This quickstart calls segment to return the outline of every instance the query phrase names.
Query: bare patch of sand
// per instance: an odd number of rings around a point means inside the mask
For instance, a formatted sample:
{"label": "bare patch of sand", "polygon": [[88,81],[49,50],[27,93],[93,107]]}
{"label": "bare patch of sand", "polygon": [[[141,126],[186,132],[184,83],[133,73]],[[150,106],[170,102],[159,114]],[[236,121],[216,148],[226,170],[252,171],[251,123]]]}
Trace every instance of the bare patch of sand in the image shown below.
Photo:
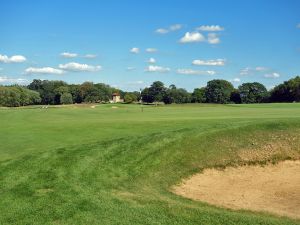
{"label": "bare patch of sand", "polygon": [[116,106],[113,106],[110,108],[115,109],[120,108]]}
{"label": "bare patch of sand", "polygon": [[296,161],[284,161],[274,165],[272,164],[264,166],[255,166],[229,167],[224,170],[210,169],[205,169],[202,173],[197,174],[186,180],[179,186],[173,187],[173,192],[179,195],[192,199],[201,201],[218,206],[233,209],[245,209],[255,211],[263,211],[283,216],[287,216],[293,218],[300,219],[300,160]]}
{"label": "bare patch of sand", "polygon": [[96,108],[96,106],[94,105],[89,108]]}

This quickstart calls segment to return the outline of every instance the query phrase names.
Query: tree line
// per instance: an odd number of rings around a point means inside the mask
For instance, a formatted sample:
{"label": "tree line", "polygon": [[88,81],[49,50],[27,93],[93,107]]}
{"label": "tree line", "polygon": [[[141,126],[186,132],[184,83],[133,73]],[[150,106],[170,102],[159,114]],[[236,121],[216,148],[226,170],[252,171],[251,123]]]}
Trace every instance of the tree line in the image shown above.
{"label": "tree line", "polygon": [[210,80],[205,87],[197,88],[191,93],[182,88],[177,88],[174,84],[167,87],[160,81],[153,82],[151,86],[145,88],[141,91],[127,92],[121,90],[102,83],[85,82],[81,84],[68,84],[64,81],[34,80],[27,86],[20,86],[16,85],[10,86],[0,86],[0,105],[10,107],[22,106],[40,104],[54,105],[80,103],[105,103],[111,101],[113,93],[119,93],[125,103],[137,102],[141,100],[144,103],[162,102],[166,104],[170,104],[175,103],[179,104],[186,103],[217,103],[221,104],[234,103],[253,103],[276,102],[300,102],[300,77],[298,76],[274,87],[272,90],[268,91],[264,85],[258,82],[246,83],[241,84],[238,88],[234,88],[230,82],[220,79]]}
{"label": "tree line", "polygon": [[167,89],[162,82],[158,81],[154,82],[150,87],[144,89],[141,94],[144,102],[152,103],[155,102],[164,102],[165,104],[178,103],[217,103],[221,104],[234,103],[238,104],[243,103],[249,104],[250,103],[286,102],[300,102],[300,77],[298,76],[274,87],[272,90],[268,91],[264,85],[258,82],[246,83],[241,84],[236,90],[230,82],[220,79],[211,80],[207,84],[207,86],[200,88],[195,88],[191,94],[184,89],[178,88],[174,85],[170,85]]}

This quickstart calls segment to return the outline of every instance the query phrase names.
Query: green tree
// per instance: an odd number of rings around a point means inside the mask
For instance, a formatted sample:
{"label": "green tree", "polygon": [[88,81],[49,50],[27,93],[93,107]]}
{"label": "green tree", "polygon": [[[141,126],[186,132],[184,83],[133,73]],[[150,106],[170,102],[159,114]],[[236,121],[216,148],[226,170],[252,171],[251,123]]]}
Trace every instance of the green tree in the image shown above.
{"label": "green tree", "polygon": [[207,102],[212,103],[222,103],[220,104],[228,103],[230,102],[230,98],[231,94],[234,89],[233,85],[229,82],[225,80],[217,79],[216,80],[212,80],[207,83],[207,86],[205,90],[205,95]]}
{"label": "green tree", "polygon": [[256,82],[252,82],[254,83],[244,83],[241,85],[240,85],[238,89],[239,89],[241,100],[242,103],[258,103],[265,102],[268,96],[268,92],[264,85],[260,83]]}
{"label": "green tree", "polygon": [[300,77],[298,76],[296,76],[296,77],[284,82],[284,83],[278,85],[271,91],[271,95],[270,100],[273,102],[295,102],[293,101],[299,102],[300,100]]}
{"label": "green tree", "polygon": [[81,96],[84,102],[88,102],[93,103],[91,102],[96,102],[100,101],[100,97],[98,93],[97,89],[94,85],[93,82],[85,82],[80,86]]}
{"label": "green tree", "polygon": [[54,97],[55,104],[67,104],[62,102],[61,103],[61,99],[63,98],[61,98],[64,94],[68,94],[69,92],[69,87],[64,85],[65,86],[60,86],[55,89],[54,89],[55,99]]}
{"label": "green tree", "polygon": [[63,104],[73,104],[73,98],[71,94],[69,93],[63,93],[60,97],[60,103]]}
{"label": "green tree", "polygon": [[124,99],[125,102],[128,103],[136,102],[138,100],[136,95],[133,93],[129,93],[129,92],[125,94]]}
{"label": "green tree", "polygon": [[164,85],[161,81],[156,81],[150,86],[149,91],[150,95],[152,95],[155,102],[160,102],[162,101],[166,91],[166,89]]}
{"label": "green tree", "polygon": [[168,89],[166,90],[163,98],[163,102],[166,104],[176,103],[178,104],[187,103],[191,102],[191,94],[186,91],[186,90],[182,88],[178,88],[174,85],[170,85]]}
{"label": "green tree", "polygon": [[34,104],[39,104],[41,100],[39,93],[20,86],[9,86],[7,87],[0,87],[0,104],[1,106],[14,107],[29,105]]}
{"label": "green tree", "polygon": [[230,101],[236,103],[236,104],[240,104],[241,102],[241,98],[240,93],[238,89],[234,89],[231,94],[230,99]]}
{"label": "green tree", "polygon": [[72,96],[73,102],[74,103],[82,103],[83,99],[82,98],[80,89],[80,85],[72,84],[73,85],[69,85],[69,90]]}
{"label": "green tree", "polygon": [[205,87],[201,87],[203,88],[195,88],[192,94],[192,102],[197,103],[202,103],[206,102],[205,89]]}
{"label": "green tree", "polygon": [[143,102],[150,103],[154,102],[154,95],[153,97],[152,92],[150,92],[149,88],[144,88],[146,89],[143,89],[141,93],[141,97]]}
{"label": "green tree", "polygon": [[63,88],[68,88],[68,87],[67,83],[63,81],[58,81],[38,80],[34,79],[33,82],[28,85],[28,88],[31,90],[36,91],[40,93],[41,101],[42,104],[60,104],[60,95],[62,94],[60,90]]}

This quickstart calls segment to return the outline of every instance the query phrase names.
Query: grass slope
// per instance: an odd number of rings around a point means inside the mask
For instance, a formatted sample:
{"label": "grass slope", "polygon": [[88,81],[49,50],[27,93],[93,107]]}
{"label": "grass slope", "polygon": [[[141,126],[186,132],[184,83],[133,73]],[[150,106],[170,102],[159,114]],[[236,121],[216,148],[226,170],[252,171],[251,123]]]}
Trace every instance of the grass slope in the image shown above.
{"label": "grass slope", "polygon": [[89,107],[57,107],[45,109],[36,108],[0,109],[0,224],[221,224],[300,224],[299,221],[274,216],[263,213],[254,213],[247,211],[232,211],[185,199],[170,192],[170,187],[186,177],[204,168],[257,163],[299,158],[300,154],[300,104],[228,105],[224,106],[199,104],[193,105],[154,107],[144,107],[143,113],[138,105],[120,105],[114,110],[111,105],[100,105],[93,109]]}

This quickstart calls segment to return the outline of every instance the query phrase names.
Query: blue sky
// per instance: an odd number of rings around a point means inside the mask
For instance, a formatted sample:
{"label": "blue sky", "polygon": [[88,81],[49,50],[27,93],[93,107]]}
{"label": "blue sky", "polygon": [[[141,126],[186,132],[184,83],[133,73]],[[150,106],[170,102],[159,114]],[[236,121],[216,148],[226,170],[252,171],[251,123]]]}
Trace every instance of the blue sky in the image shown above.
{"label": "blue sky", "polygon": [[269,88],[281,82],[300,74],[300,1],[284,0],[250,0],[241,1],[235,0],[204,1],[198,0],[154,0],[150,1],[118,0],[89,1],[79,0],[50,0],[32,1],[0,0],[0,84],[19,83],[27,83],[34,79],[64,80],[70,83],[81,83],[85,81],[102,82],[127,90],[137,90],[146,86],[157,80],[161,80],[167,85],[174,84],[190,91],[197,87],[205,86],[207,81],[214,79],[225,79],[237,86],[245,82],[259,81]]}

